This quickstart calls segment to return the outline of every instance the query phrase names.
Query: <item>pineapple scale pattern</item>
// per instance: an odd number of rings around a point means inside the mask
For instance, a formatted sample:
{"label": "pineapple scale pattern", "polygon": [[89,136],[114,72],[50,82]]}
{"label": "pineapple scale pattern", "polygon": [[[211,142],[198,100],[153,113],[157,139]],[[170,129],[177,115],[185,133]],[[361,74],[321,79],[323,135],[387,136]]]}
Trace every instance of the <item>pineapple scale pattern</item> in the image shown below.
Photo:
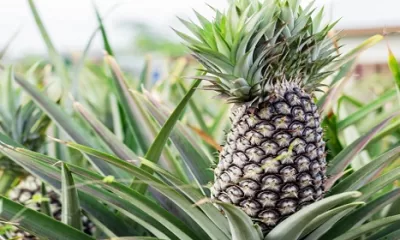
{"label": "pineapple scale pattern", "polygon": [[[40,211],[40,203],[31,201],[35,194],[41,194],[41,182],[36,178],[32,176],[28,176],[28,177],[19,183],[15,188],[11,190],[9,194],[9,198],[14,201],[17,202],[37,211]],[[61,221],[62,205],[59,195],[55,192],[50,189],[45,197],[49,199],[50,206],[50,210],[54,219]],[[26,240],[37,240],[37,237],[29,233],[16,228],[12,231],[8,232],[8,237],[17,239]],[[89,235],[93,235],[95,230],[95,225],[83,214],[82,219],[83,231]]]}
{"label": "pineapple scale pattern", "polygon": [[236,104],[233,108],[231,114],[232,129],[228,134],[226,143],[220,155],[220,160],[215,171],[215,181],[212,189],[212,197],[217,200],[234,204],[240,207],[262,227],[263,231],[267,232],[284,219],[301,208],[323,197],[326,176],[325,143],[322,136],[323,131],[320,125],[320,117],[316,107],[309,94],[302,90],[297,84],[286,83],[273,88],[275,89],[264,102],[255,107]]}

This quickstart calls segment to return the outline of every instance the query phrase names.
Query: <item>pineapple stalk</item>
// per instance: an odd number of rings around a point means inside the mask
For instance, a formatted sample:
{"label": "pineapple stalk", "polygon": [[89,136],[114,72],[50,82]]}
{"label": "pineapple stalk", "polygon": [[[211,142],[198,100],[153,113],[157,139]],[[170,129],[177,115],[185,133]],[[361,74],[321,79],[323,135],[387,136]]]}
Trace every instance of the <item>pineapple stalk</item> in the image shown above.
{"label": "pineapple stalk", "polygon": [[233,104],[230,117],[232,127],[227,136],[225,145],[220,153],[219,162],[214,172],[215,180],[211,189],[212,197],[216,200],[234,204],[242,208],[266,233],[280,222],[303,207],[323,197],[326,177],[325,144],[318,110],[313,100],[313,93],[321,86],[320,82],[331,73],[323,69],[337,58],[334,45],[328,34],[335,24],[322,25],[323,10],[317,11],[312,4],[302,7],[299,0],[232,0],[229,9],[224,13],[217,10],[215,20],[209,21],[196,12],[200,25],[182,19],[183,24],[191,31],[194,37],[177,32],[187,43],[194,56],[204,67],[208,75],[196,77],[212,83],[203,88],[218,92],[220,97]]}

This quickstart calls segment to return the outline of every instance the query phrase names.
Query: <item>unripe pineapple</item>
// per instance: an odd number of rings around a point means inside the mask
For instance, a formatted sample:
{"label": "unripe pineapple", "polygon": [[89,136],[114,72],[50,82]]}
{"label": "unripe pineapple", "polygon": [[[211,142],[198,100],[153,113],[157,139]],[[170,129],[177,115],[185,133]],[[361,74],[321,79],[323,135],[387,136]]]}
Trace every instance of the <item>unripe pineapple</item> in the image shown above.
{"label": "unripe pineapple", "polygon": [[[48,191],[45,196],[40,196],[42,192],[41,186],[42,186],[41,182],[36,178],[32,176],[28,176],[27,178],[22,181],[14,188],[10,191],[9,196],[10,199],[34,210],[40,211],[41,207],[42,201],[48,201],[50,206],[50,210],[52,217],[60,221],[61,221],[62,208],[62,204],[60,200],[60,196],[52,190]],[[27,232],[17,229],[13,229],[15,230],[7,232],[7,236],[11,238],[19,238],[25,240],[35,239],[39,239],[37,237]],[[82,231],[89,235],[93,235],[95,231],[95,226],[86,216],[82,216]],[[39,201],[35,201],[35,197],[39,197]]]}
{"label": "unripe pineapple", "polygon": [[308,204],[323,198],[326,176],[325,145],[318,109],[314,102],[313,93],[320,86],[320,82],[330,74],[323,69],[336,58],[334,45],[327,35],[335,24],[321,25],[323,10],[316,12],[312,5],[302,7],[299,0],[233,0],[225,14],[216,10],[216,17],[212,22],[197,14],[200,25],[182,20],[195,37],[177,32],[187,43],[193,54],[203,65],[208,75],[197,77],[212,83],[204,88],[217,91],[221,97],[234,104],[230,116],[232,127],[227,136],[226,143],[220,154],[220,159],[215,171],[215,181],[211,190],[213,199],[234,204],[240,207],[267,232],[284,219]]}

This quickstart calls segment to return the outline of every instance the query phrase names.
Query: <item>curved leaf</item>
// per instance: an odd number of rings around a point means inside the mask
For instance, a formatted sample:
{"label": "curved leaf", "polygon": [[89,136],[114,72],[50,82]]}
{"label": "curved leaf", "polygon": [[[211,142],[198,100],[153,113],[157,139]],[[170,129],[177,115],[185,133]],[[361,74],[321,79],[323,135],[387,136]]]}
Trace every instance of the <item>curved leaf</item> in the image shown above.
{"label": "curved leaf", "polygon": [[394,223],[400,221],[400,215],[397,215],[393,216],[377,220],[370,222],[345,233],[342,235],[334,239],[335,240],[352,240],[357,238],[376,229],[386,226],[392,223]]}
{"label": "curved leaf", "polygon": [[334,184],[336,180],[342,176],[344,170],[350,163],[355,156],[364,149],[364,148],[368,143],[380,130],[384,128],[389,121],[395,116],[400,113],[394,113],[388,118],[369,131],[369,132],[359,138],[343,150],[329,163],[331,167],[327,171],[327,175],[332,176],[328,180],[326,184],[326,188],[329,189]]}
{"label": "curved leaf", "polygon": [[321,214],[329,210],[333,207],[341,204],[354,198],[357,198],[361,196],[361,192],[346,192],[344,193],[335,195],[321,200],[314,203],[303,208],[299,211],[289,217],[281,223],[276,226],[265,238],[265,240],[288,239],[298,239],[306,227],[308,223]]}
{"label": "curved leaf", "polygon": [[[213,172],[209,168],[213,163],[204,152],[201,147],[192,136],[191,131],[182,124],[178,122],[175,129],[171,135],[171,140],[179,152],[184,161],[184,162],[193,173],[196,178],[200,183],[204,185],[209,183],[213,178]],[[139,98],[143,104],[157,121],[161,124],[164,124],[167,118],[167,114],[162,111],[163,107],[162,105],[153,99],[151,99],[147,96],[150,99]]]}
{"label": "curved leaf", "polygon": [[74,104],[75,108],[79,113],[87,122],[104,142],[114,153],[118,157],[125,160],[131,160],[137,158],[136,154],[124,144],[103,124],[91,113],[84,108],[80,103],[76,102]]}
{"label": "curved leaf", "polygon": [[25,207],[10,200],[0,195],[0,202],[1,206],[0,219],[12,223],[18,223],[18,227],[29,232],[38,237],[45,239],[49,239],[68,240],[72,239],[89,240],[93,240],[93,238],[73,228],[45,215]]}
{"label": "curved leaf", "polygon": [[231,237],[232,240],[246,240],[250,239],[255,240],[262,240],[262,233],[260,229],[253,223],[249,216],[240,209],[234,205],[220,202],[216,203],[221,206],[225,213],[229,221],[230,228],[232,236]]}
{"label": "curved leaf", "polygon": [[340,233],[346,232],[353,228],[358,226],[367,221],[370,217],[389,204],[400,197],[400,189],[396,189],[370,202],[366,205],[356,210],[348,215],[344,218],[343,218],[338,222],[324,235],[323,239],[332,239],[340,235]]}
{"label": "curved leaf", "polygon": [[[156,138],[148,150],[145,156],[146,159],[152,162],[157,163],[160,157],[166,143],[169,138],[171,133],[189,101],[193,95],[196,90],[197,86],[201,83],[201,80],[196,80],[190,89],[170,116],[161,129]],[[147,187],[145,184],[138,184],[135,189],[142,194],[146,191]],[[145,166],[140,168],[152,174],[153,170]]]}
{"label": "curved leaf", "polygon": [[[147,166],[151,168],[161,175],[165,176],[169,180],[166,182],[171,182],[178,189],[190,199],[194,203],[202,202],[205,198],[205,196],[200,194],[200,192],[195,190],[190,187],[185,186],[184,183],[166,171],[162,169],[155,164],[150,161],[141,158],[142,163]],[[84,152],[98,157],[112,164],[133,174],[133,175],[137,175],[138,171],[137,167],[122,160],[107,154],[98,151],[75,143],[69,142],[63,142],[68,146]],[[217,227],[225,232],[223,233],[227,233],[227,228],[224,217],[213,207],[208,204],[200,204],[198,207],[203,211]],[[170,196],[166,195],[164,190],[168,190],[169,186],[164,184],[156,178],[152,177],[151,179],[155,180],[158,184],[152,184],[152,188],[157,189],[161,193],[173,200]],[[181,205],[179,205],[182,209],[186,211]],[[191,204],[190,208],[194,207]]]}
{"label": "curved leaf", "polygon": [[232,204],[222,203],[216,203],[221,206],[225,213],[225,214],[229,221],[229,225],[231,230],[232,236],[231,240],[246,240],[250,239],[255,240],[262,240],[262,233],[258,226],[254,224],[251,220],[249,216],[240,209]]}
{"label": "curved leaf", "polygon": [[[103,177],[95,173],[68,163],[69,169],[75,174],[80,176],[86,180],[94,181],[99,184],[108,189],[116,192],[125,197],[121,198],[111,194],[113,200],[118,199],[119,202],[129,198],[130,202],[135,202],[135,206],[146,211],[147,214],[151,213],[151,216],[162,224],[168,226],[169,229],[174,229],[174,233],[191,238],[187,236],[197,236],[180,221],[158,205],[141,194],[115,181],[109,182],[105,182]],[[161,193],[183,209],[183,210],[197,222],[202,229],[214,239],[226,239],[226,235],[211,222],[197,207],[193,207],[193,204],[177,191],[150,174],[122,160],[118,160],[123,164],[129,164],[136,177]],[[13,153],[18,155],[29,156],[29,158],[24,157],[24,161],[37,168],[41,167],[44,164],[51,164],[48,167],[58,162],[57,160],[38,153],[35,153],[28,150],[18,148],[14,150],[10,149],[2,149],[3,152]],[[59,178],[59,176],[53,173],[53,178]],[[85,187],[92,188],[91,184]],[[197,235],[203,232],[197,231]],[[101,194],[107,194],[107,191],[106,191]]]}
{"label": "curved leaf", "polygon": [[61,164],[62,182],[62,195],[61,193],[62,201],[62,222],[71,226],[81,231],[82,227],[81,216],[81,212],[78,195],[77,189],[75,187],[74,181],[71,173],[65,163]]}
{"label": "curved leaf", "polygon": [[300,238],[301,238],[307,235],[315,229],[317,228],[328,220],[340,213],[344,211],[349,209],[353,209],[357,207],[366,204],[363,202],[355,202],[353,203],[347,204],[333,209],[326,212],[318,216],[311,221],[306,227],[303,231]]}
{"label": "curved leaf", "polygon": [[342,192],[349,191],[353,191],[358,189],[363,186],[363,184],[367,183],[376,172],[378,170],[383,166],[397,159],[400,155],[400,146],[399,146],[383,154],[366,165],[357,171],[356,171],[342,180],[329,191],[328,195],[333,195]]}
{"label": "curved leaf", "polygon": [[[55,103],[45,96],[37,89],[31,84],[18,75],[15,75],[15,79],[18,84],[29,94],[40,108],[49,115],[50,118],[62,129],[75,141],[84,145],[93,146],[92,142],[86,137],[90,134],[85,135],[85,131],[80,125],[75,122],[71,120],[70,116],[66,113]],[[105,175],[111,175],[118,176],[118,173],[107,164],[93,157],[88,158],[95,168],[100,172]]]}

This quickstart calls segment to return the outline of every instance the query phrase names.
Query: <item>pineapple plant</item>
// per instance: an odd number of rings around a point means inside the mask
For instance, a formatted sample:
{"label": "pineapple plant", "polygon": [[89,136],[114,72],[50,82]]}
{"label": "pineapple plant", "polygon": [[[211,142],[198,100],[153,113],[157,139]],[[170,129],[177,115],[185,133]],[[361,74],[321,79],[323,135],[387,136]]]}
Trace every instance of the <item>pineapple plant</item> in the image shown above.
{"label": "pineapple plant", "polygon": [[214,171],[214,183],[211,190],[213,199],[239,206],[267,232],[280,222],[304,206],[321,199],[325,193],[326,171],[326,153],[320,114],[315,102],[314,92],[318,90],[323,79],[331,73],[326,69],[338,56],[329,32],[335,24],[322,24],[323,9],[318,12],[311,4],[303,8],[299,1],[281,0],[237,0],[231,2],[229,9],[224,13],[218,12],[214,21],[202,19],[199,25],[181,20],[192,32],[194,38],[178,32],[186,42],[194,57],[202,63],[208,76],[199,78],[212,83],[203,88],[219,92],[218,96],[233,104],[229,118],[232,126],[226,137],[225,145],[219,155],[219,161]]}
{"label": "pineapple plant", "polygon": [[[8,137],[13,141],[26,148],[38,152],[45,152],[46,133],[51,123],[50,118],[40,110],[33,101],[26,101],[23,96],[20,88],[15,88],[9,78],[2,87],[3,92],[3,96],[8,104],[1,106],[0,117],[0,133]],[[4,155],[0,156],[0,168],[2,172],[0,179],[1,190],[2,194],[6,195],[12,200],[30,208],[40,211],[43,204],[49,204],[50,210],[49,214],[57,220],[61,220],[61,202],[60,197],[57,193],[50,189],[46,192],[40,180],[25,170],[19,165]],[[6,237],[20,239],[37,239],[36,237],[27,232],[14,228],[5,233]],[[86,216],[82,216],[82,222],[86,231],[89,235],[94,233],[94,225]],[[13,71],[10,67],[8,75],[12,77]]]}
{"label": "pineapple plant", "polygon": [[[207,75],[198,76],[190,88],[186,88],[182,74],[195,70],[199,65],[184,66],[183,60],[161,84],[155,85],[145,79],[149,71],[145,69],[139,82],[124,75],[115,58],[99,13],[97,15],[105,47],[109,55],[105,56],[105,65],[96,67],[97,80],[109,83],[103,91],[114,99],[109,107],[84,102],[93,89],[87,88],[69,105],[75,108],[65,110],[66,106],[55,103],[21,75],[16,73],[13,79],[66,135],[51,140],[82,153],[89,164],[82,164],[73,157],[55,156],[31,150],[18,144],[5,134],[0,134],[0,152],[51,188],[62,197],[65,210],[61,212],[61,222],[0,195],[0,220],[42,239],[73,239],[94,240],[81,225],[81,208],[88,214],[102,234],[101,239],[121,239],[254,240],[308,240],[397,239],[400,219],[399,205],[400,193],[397,181],[400,177],[400,169],[393,162],[400,157],[400,147],[396,144],[373,150],[369,160],[361,163],[357,158],[361,152],[370,154],[373,143],[384,142],[386,136],[396,137],[400,122],[390,122],[399,114],[389,108],[377,118],[377,124],[363,123],[362,117],[375,112],[376,106],[397,101],[395,93],[378,97],[368,104],[358,104],[354,112],[342,114],[341,107],[344,103],[340,90],[349,79],[355,58],[364,49],[381,40],[382,36],[374,36],[349,53],[337,57],[327,35],[332,25],[319,25],[323,13],[312,11],[312,5],[302,8],[297,0],[245,1],[230,1],[230,7],[225,14],[215,9],[216,17],[213,23],[197,13],[201,26],[183,20],[198,39],[179,33],[187,41],[195,56],[204,65]],[[231,127],[217,163],[210,145],[204,146],[200,139],[212,142],[212,138],[220,135],[218,122],[224,122],[226,108],[208,98],[207,92],[197,91],[203,79],[213,84],[202,88],[215,90],[234,105],[230,113]],[[62,78],[69,74],[69,69],[59,60],[59,56],[52,46],[52,63],[64,71],[57,73]],[[28,0],[47,44],[51,45],[33,1]],[[344,132],[360,125],[365,130],[348,143]],[[331,82],[327,79],[322,97],[313,93],[329,73],[336,70]],[[193,118],[197,121],[201,131],[193,131]],[[111,118],[102,118],[101,113],[111,113]],[[185,93],[179,101],[176,92]],[[329,141],[324,144],[322,130]],[[216,165],[213,172],[209,168]],[[147,90],[139,86],[146,85]]]}

